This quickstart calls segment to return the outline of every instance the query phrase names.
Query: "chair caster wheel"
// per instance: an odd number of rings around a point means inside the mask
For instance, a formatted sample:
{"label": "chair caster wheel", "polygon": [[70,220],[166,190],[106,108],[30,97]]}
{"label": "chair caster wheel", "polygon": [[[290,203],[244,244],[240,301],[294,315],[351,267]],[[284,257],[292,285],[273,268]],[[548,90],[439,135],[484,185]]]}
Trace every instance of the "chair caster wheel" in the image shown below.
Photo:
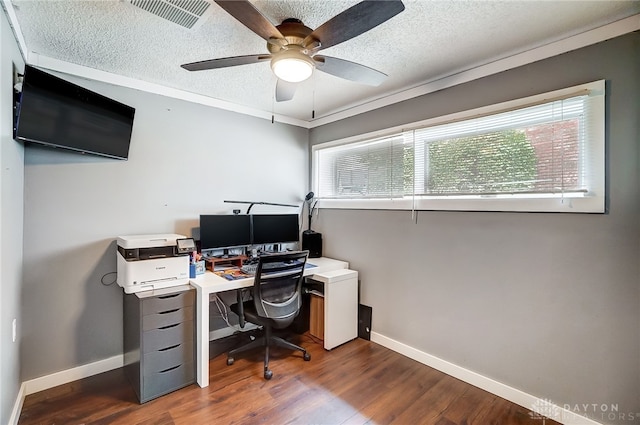
{"label": "chair caster wheel", "polygon": [[227,365],[229,365],[229,366],[234,364],[234,359],[233,357],[229,357],[228,359],[227,357]]}
{"label": "chair caster wheel", "polygon": [[303,356],[304,361],[310,361],[311,359],[311,357],[309,353],[305,352]]}
{"label": "chair caster wheel", "polygon": [[270,380],[272,378],[273,374],[271,370],[266,370],[264,373],[264,377],[266,380]]}

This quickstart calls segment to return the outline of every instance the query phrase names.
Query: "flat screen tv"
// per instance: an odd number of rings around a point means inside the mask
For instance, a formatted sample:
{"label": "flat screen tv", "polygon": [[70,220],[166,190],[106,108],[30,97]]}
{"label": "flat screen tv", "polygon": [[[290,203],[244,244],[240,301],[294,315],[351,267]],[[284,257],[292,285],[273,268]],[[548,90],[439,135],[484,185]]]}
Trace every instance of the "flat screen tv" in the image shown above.
{"label": "flat screen tv", "polygon": [[252,215],[252,223],[253,235],[252,242],[257,245],[262,244],[270,244],[279,243],[298,242],[300,237],[299,218],[297,214],[261,214],[259,215]]}
{"label": "flat screen tv", "polygon": [[134,108],[27,65],[25,69],[22,90],[17,107],[15,138],[20,141],[38,144],[119,159],[128,159],[130,142],[135,112]]}

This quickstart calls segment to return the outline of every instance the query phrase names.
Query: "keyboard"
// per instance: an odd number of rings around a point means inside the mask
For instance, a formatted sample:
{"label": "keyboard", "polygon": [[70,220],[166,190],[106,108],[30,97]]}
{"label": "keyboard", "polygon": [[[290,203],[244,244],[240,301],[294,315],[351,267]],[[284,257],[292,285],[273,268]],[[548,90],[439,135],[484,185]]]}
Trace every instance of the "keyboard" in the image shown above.
{"label": "keyboard", "polygon": [[[263,271],[267,272],[271,271],[275,272],[285,268],[290,267],[293,263],[281,262],[275,262],[273,263],[267,263],[263,264]],[[247,263],[242,265],[241,270],[245,273],[251,275],[255,275],[256,271],[257,271],[258,263]]]}

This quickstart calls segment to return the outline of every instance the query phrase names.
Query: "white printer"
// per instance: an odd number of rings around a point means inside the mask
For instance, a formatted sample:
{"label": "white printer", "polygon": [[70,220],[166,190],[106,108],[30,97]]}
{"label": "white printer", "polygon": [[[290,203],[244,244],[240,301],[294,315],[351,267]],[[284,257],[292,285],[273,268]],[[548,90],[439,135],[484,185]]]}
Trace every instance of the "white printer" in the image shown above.
{"label": "white printer", "polygon": [[117,284],[123,288],[125,293],[131,293],[188,284],[189,278],[189,264],[190,258],[188,254],[178,255],[177,240],[186,238],[178,234],[152,234],[150,235],[141,235],[121,236],[117,238]]}

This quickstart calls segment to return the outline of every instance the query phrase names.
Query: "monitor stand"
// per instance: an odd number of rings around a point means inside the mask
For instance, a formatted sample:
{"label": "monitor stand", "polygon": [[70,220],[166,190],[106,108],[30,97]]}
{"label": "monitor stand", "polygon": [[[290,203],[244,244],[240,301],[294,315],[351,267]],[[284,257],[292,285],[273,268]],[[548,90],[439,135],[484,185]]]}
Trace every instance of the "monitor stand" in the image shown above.
{"label": "monitor stand", "polygon": [[231,266],[241,268],[243,264],[247,259],[247,257],[243,255],[238,255],[236,256],[227,256],[226,258],[222,257],[213,257],[206,260],[206,268],[212,271],[215,271],[216,264],[223,266]]}

